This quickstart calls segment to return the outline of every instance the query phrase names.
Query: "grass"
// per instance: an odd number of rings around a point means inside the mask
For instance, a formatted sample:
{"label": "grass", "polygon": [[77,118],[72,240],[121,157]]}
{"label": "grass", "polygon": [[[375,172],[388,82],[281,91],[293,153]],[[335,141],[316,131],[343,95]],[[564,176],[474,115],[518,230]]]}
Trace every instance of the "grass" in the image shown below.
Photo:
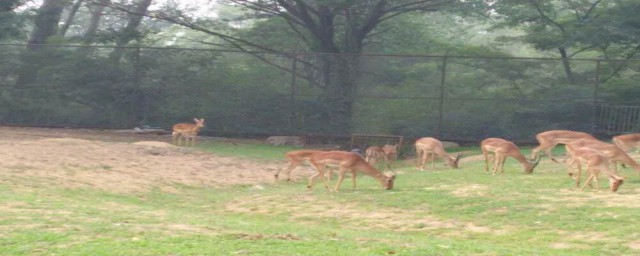
{"label": "grass", "polygon": [[[383,191],[376,181],[368,177],[360,177],[358,181],[360,188],[354,191],[346,181],[340,193],[330,193],[318,186],[312,191],[307,191],[303,181],[287,183],[264,183],[260,189],[253,186],[237,186],[215,189],[204,187],[176,186],[177,193],[166,193],[156,190],[135,194],[117,194],[91,189],[71,189],[53,186],[39,186],[38,181],[20,179],[0,174],[0,254],[5,255],[636,255],[640,253],[640,234],[636,230],[640,223],[637,213],[640,207],[637,197],[640,179],[626,170],[621,172],[629,177],[618,193],[609,193],[603,185],[602,191],[574,189],[563,166],[544,160],[532,175],[525,175],[517,162],[509,158],[505,167],[505,173],[493,176],[484,172],[484,163],[480,161],[466,163],[459,169],[451,170],[438,163],[436,170],[415,171],[413,167],[397,167],[398,177],[394,191]],[[264,161],[282,158],[282,153],[292,149],[260,145],[215,143],[199,146],[202,150]],[[106,167],[96,167],[97,172]],[[601,184],[607,184],[603,177]]]}

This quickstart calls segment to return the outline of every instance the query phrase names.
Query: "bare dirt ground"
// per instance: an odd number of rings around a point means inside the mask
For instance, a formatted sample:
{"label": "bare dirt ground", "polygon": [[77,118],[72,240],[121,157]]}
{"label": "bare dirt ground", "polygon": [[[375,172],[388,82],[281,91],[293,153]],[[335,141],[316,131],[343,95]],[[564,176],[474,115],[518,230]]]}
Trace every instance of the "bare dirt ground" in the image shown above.
{"label": "bare dirt ground", "polygon": [[245,184],[249,185],[274,182],[273,173],[283,162],[266,163],[262,162],[254,162],[237,158],[220,156],[170,144],[171,135],[137,134],[129,132],[106,130],[30,128],[0,127],[0,184],[7,184],[19,179],[27,179],[35,186],[53,185],[74,188],[90,187],[118,193],[133,193],[158,189],[168,192],[174,191],[176,185],[218,187],[231,184]]}

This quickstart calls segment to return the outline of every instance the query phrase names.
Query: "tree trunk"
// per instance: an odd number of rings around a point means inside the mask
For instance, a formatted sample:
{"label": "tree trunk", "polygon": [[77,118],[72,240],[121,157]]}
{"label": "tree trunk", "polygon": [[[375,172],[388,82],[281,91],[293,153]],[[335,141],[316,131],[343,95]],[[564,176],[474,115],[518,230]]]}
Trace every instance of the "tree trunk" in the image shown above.
{"label": "tree trunk", "polygon": [[62,12],[67,2],[66,0],[45,0],[40,7],[37,12],[34,23],[34,26],[27,43],[27,48],[29,51],[22,56],[22,63],[23,63],[18,72],[18,77],[16,80],[16,87],[23,87],[36,81],[38,71],[42,65],[40,59],[42,57],[38,52],[49,37],[55,35],[60,21]]}
{"label": "tree trunk", "polygon": [[111,1],[107,0],[102,0],[97,4],[93,4],[89,7],[91,10],[91,15],[90,22],[84,34],[83,44],[89,45],[93,42],[99,26],[101,20],[104,13],[105,6]]}
{"label": "tree trunk", "polygon": [[565,48],[563,47],[558,48],[562,58],[562,61],[565,73],[570,84],[575,84],[575,78],[574,78],[570,64],[568,55]]}
{"label": "tree trunk", "polygon": [[148,8],[152,2],[152,0],[141,0],[134,10],[132,14],[129,15],[129,20],[127,24],[120,33],[120,35],[116,43],[117,48],[113,51],[109,57],[110,60],[115,63],[119,62],[122,57],[123,53],[123,49],[122,47],[127,45],[131,41],[138,38],[138,28],[144,16],[142,14],[146,13]]}
{"label": "tree trunk", "polygon": [[82,4],[84,0],[77,0],[72,7],[64,23],[60,29],[59,34],[60,36],[64,37],[70,26],[73,22],[75,15]]}
{"label": "tree trunk", "polygon": [[39,44],[44,44],[49,37],[56,34],[57,28],[60,21],[62,12],[67,2],[66,0],[45,0],[37,12],[35,19],[34,26],[29,38],[28,43],[28,48],[32,50],[40,48]]}
{"label": "tree trunk", "polygon": [[360,74],[359,65],[359,57],[356,55],[350,55],[335,54],[331,55],[323,56],[325,72],[323,72],[324,88],[321,98],[322,103],[330,112],[326,123],[328,128],[327,133],[345,136],[351,134],[352,128],[352,113],[355,101],[357,82]]}

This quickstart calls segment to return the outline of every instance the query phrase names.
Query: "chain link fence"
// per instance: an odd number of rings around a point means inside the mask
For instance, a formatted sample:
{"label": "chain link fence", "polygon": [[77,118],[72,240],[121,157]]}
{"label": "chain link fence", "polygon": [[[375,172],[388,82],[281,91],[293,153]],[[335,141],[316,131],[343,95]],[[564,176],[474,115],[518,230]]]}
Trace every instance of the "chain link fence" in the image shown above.
{"label": "chain link fence", "polygon": [[2,125],[50,127],[127,128],[146,126],[169,129],[176,122],[188,122],[197,116],[207,119],[203,134],[215,136],[260,137],[272,135],[300,135],[314,137],[345,138],[354,133],[403,136],[407,139],[428,136],[463,142],[476,142],[487,137],[500,137],[522,142],[533,142],[535,133],[552,129],[568,129],[585,131],[604,136],[639,131],[640,88],[636,83],[640,74],[640,60],[621,61],[581,59],[568,60],[545,58],[490,58],[447,56],[343,55],[295,53],[229,52],[197,49],[80,47],[76,46],[43,46],[28,51],[26,45],[4,45],[0,46],[0,121]]}

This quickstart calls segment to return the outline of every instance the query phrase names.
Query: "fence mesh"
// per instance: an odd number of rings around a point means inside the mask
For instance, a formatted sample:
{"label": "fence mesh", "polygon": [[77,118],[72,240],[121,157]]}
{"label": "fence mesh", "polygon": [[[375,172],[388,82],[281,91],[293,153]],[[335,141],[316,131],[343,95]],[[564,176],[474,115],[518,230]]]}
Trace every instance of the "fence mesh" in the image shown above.
{"label": "fence mesh", "polygon": [[533,141],[535,133],[551,129],[569,129],[590,132],[605,136],[639,131],[640,127],[640,90],[635,83],[640,75],[640,61],[580,60],[435,56],[340,55],[279,53],[228,52],[194,49],[80,47],[68,46],[44,46],[29,51],[25,45],[1,45],[0,53],[0,122],[5,125],[117,128],[131,128],[145,125],[169,129],[172,124],[202,117],[208,121],[203,134],[222,136],[306,135],[348,138],[350,134],[385,134],[414,138],[428,136],[457,141],[478,141],[487,137],[501,137],[519,141]]}

